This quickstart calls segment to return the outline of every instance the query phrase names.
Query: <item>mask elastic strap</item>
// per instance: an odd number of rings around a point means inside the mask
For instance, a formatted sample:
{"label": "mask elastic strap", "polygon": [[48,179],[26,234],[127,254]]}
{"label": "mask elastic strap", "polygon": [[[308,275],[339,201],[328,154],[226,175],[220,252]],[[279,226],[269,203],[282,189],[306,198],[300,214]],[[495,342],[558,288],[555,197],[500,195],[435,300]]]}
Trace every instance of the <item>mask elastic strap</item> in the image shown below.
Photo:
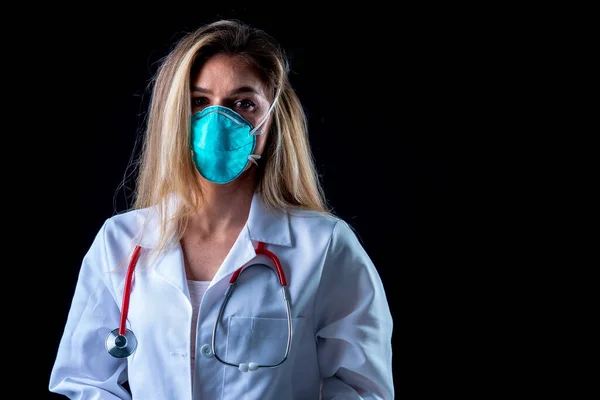
{"label": "mask elastic strap", "polygon": [[280,94],[280,90],[279,90],[273,102],[262,120],[256,127],[251,130],[249,134],[252,135],[258,135],[262,134],[262,131],[258,130],[266,121],[267,120],[269,115],[273,109],[277,102]]}
{"label": "mask elastic strap", "polygon": [[261,156],[259,155],[252,154],[248,156],[248,160],[257,166],[258,166],[258,164],[257,160],[261,158]]}

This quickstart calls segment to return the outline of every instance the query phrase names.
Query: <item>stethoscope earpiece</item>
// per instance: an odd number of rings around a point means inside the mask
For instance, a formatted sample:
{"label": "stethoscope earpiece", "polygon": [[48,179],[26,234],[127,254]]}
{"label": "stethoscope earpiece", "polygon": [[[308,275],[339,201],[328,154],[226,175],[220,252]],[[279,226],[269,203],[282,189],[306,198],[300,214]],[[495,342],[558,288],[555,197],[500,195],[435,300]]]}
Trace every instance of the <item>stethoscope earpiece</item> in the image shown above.
{"label": "stethoscope earpiece", "polygon": [[107,337],[106,342],[106,346],[108,353],[117,358],[125,358],[131,355],[135,350],[137,346],[137,340],[135,336],[131,330],[127,329],[125,330],[125,334],[119,334],[119,328],[115,328]]}

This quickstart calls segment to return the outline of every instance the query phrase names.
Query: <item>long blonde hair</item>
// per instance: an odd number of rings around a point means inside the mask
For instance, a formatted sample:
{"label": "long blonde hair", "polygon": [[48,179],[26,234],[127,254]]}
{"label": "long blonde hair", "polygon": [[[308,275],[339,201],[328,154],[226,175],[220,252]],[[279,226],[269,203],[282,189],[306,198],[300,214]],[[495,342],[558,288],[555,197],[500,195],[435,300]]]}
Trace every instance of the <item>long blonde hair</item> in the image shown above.
{"label": "long blonde hair", "polygon": [[[289,80],[290,65],[286,54],[274,38],[262,30],[251,27],[237,20],[221,20],[201,27],[183,36],[163,59],[150,83],[151,93],[145,134],[137,163],[138,173],[136,180],[132,209],[158,207],[161,228],[158,247],[162,249],[170,243],[177,243],[183,235],[189,216],[201,205],[202,191],[196,176],[189,145],[191,108],[190,101],[190,80],[193,73],[211,56],[222,53],[240,57],[254,65],[271,92],[272,97],[279,96],[273,111],[273,117],[266,148],[257,171],[257,191],[261,194],[266,206],[272,210],[283,211],[300,208],[331,215],[318,176],[309,143],[307,118],[301,103]],[[175,208],[166,210],[168,200],[174,195],[177,199]]]}

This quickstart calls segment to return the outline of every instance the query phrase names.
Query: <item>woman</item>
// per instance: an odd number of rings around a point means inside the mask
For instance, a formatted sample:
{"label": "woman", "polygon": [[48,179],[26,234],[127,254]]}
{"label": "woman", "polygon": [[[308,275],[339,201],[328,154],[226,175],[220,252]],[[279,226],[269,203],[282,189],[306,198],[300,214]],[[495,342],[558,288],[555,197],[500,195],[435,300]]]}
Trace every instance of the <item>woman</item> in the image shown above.
{"label": "woman", "polygon": [[154,83],[145,140],[141,155],[134,208],[106,220],[83,260],[72,304],[50,379],[49,391],[80,399],[316,399],[345,398],[392,399],[394,395],[391,354],[392,319],[380,276],[348,224],[328,211],[311,156],[304,111],[288,79],[289,66],[279,44],[266,33],[238,22],[225,20],[206,25],[182,38],[161,64]]}

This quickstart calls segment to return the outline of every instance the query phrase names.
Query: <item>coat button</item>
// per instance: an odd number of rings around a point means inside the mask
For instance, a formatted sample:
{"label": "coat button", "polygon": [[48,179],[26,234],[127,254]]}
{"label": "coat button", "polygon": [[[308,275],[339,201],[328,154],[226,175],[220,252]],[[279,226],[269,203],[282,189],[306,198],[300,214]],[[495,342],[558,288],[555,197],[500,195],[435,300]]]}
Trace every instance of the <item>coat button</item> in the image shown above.
{"label": "coat button", "polygon": [[200,349],[200,352],[204,357],[209,358],[213,357],[214,355],[212,351],[211,346],[208,344],[203,344]]}

